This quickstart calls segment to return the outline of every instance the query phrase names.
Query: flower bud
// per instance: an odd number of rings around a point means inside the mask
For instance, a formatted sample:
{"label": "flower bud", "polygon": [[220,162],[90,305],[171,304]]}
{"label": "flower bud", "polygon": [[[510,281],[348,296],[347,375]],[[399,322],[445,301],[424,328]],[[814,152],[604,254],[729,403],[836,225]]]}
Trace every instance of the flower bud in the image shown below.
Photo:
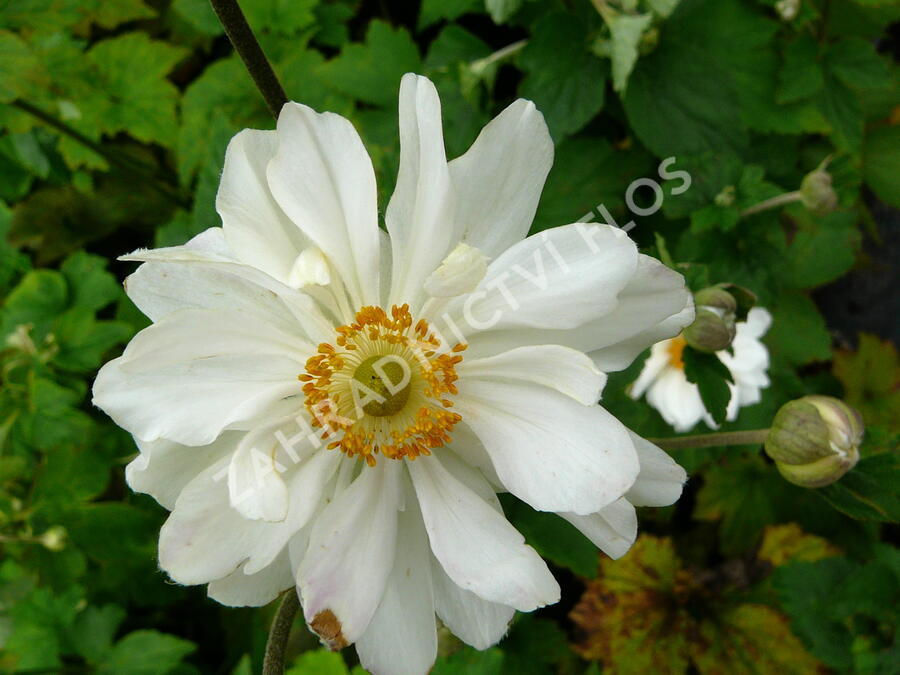
{"label": "flower bud", "polygon": [[735,315],[737,308],[737,302],[732,294],[720,286],[714,286],[702,290],[695,294],[696,317],[694,322],[684,330],[683,334],[686,341],[692,348],[705,352],[715,352],[727,348],[731,343],[736,334]]}
{"label": "flower bud", "polygon": [[775,4],[776,11],[781,19],[785,21],[792,21],[798,14],[800,6],[800,0],[778,0]]}
{"label": "flower bud", "polygon": [[65,548],[67,533],[65,529],[61,526],[52,526],[45,531],[38,539],[43,546],[49,550],[55,552],[59,552]]}
{"label": "flower bud", "polygon": [[803,178],[800,188],[801,200],[806,208],[819,215],[825,215],[835,210],[838,205],[838,197],[832,186],[832,178],[826,169],[830,158],[826,158],[818,167]]}
{"label": "flower bud", "polygon": [[838,480],[857,463],[859,456],[858,448],[864,433],[864,427],[860,414],[841,400],[829,396],[811,395],[787,403],[777,412],[765,443],[765,452],[774,460],[779,471],[786,480],[802,487],[814,488],[826,486]]}

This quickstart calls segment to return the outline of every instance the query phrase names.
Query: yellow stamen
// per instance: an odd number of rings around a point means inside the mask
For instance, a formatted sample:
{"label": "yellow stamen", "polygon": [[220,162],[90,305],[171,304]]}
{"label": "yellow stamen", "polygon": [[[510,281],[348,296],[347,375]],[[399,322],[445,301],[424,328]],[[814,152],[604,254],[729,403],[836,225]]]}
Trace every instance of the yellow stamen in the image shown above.
{"label": "yellow stamen", "polygon": [[684,370],[684,364],[682,356],[686,343],[685,339],[680,334],[678,336],[670,340],[668,345],[669,361],[670,365],[680,370]]}
{"label": "yellow stamen", "polygon": [[307,360],[305,373],[299,376],[314,426],[323,428],[323,437],[330,440],[328,449],[339,449],[349,456],[358,456],[374,466],[376,453],[391,459],[414,459],[448,443],[452,429],[463,418],[449,409],[454,403],[447,397],[457,394],[455,366],[462,361],[463,343],[445,350],[425,320],[413,321],[408,305],[392,306],[389,316],[381,307],[367,306],[358,310],[354,323],[336,328],[335,345],[324,343],[319,346],[317,354]]}

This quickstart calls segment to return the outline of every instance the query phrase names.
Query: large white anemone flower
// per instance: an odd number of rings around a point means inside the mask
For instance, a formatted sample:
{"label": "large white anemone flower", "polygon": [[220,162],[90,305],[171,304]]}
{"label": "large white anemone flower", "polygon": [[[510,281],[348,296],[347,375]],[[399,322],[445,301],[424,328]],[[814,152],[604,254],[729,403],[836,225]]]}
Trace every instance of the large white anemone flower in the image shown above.
{"label": "large white anemone flower", "polygon": [[374,673],[426,673],[436,657],[436,616],[466,643],[484,649],[502,637],[515,610],[528,611],[559,600],[559,587],[543,561],[504,517],[496,492],[508,491],[538,510],[558,512],[611,556],[622,556],[636,537],[635,505],[668,505],[678,498],[686,474],[664,452],[635,436],[597,403],[607,372],[622,369],[650,344],[678,333],[693,317],[692,302],[680,276],[638,250],[622,231],[605,225],[575,223],[526,238],[552,158],[553,148],[544,120],[532,103],[518,99],[486,126],[467,153],[449,163],[445,157],[438,95],[430,80],[407,74],[400,90],[401,159],[397,185],[379,230],[374,168],[350,121],[291,102],[283,107],[275,131],[244,130],[230,142],[216,202],[224,226],[208,230],[181,247],[136,252],[124,259],[144,262],[127,281],[128,295],[152,321],[96,378],[93,401],[135,437],[141,453],[127,468],[128,483],[172,511],[159,536],[159,565],[176,583],[207,584],[209,596],[226,605],[262,605],[296,585],[309,627],[332,649],[355,643],[363,665]]}
{"label": "large white anemone flower", "polygon": [[[652,348],[640,374],[628,393],[636,400],[646,393],[646,401],[658,411],[666,422],[679,432],[688,431],[702,420],[711,428],[718,428],[704,406],[697,385],[688,381],[684,371],[682,356],[686,343],[684,338],[680,335],[671,339],[656,343]],[[771,316],[767,310],[756,307],[749,311],[746,321],[737,323],[735,337],[732,343],[733,354],[726,349],[715,353],[730,371],[733,381],[729,386],[731,395],[727,409],[726,420],[736,420],[740,408],[760,402],[762,390],[770,384],[767,374],[769,363],[769,352],[761,340],[771,324]]]}

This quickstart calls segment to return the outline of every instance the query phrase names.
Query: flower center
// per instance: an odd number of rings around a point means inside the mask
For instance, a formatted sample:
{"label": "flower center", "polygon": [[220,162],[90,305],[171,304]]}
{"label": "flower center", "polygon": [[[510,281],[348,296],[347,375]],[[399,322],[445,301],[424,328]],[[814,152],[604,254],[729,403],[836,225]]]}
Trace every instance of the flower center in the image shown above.
{"label": "flower center", "polygon": [[376,453],[391,459],[415,458],[449,442],[452,429],[461,420],[461,416],[449,410],[453,404],[451,397],[457,393],[455,368],[466,345],[458,344],[451,349],[442,349],[442,343],[424,319],[414,324],[407,305],[394,305],[389,316],[381,307],[366,306],[357,311],[354,323],[336,328],[335,344],[321,343],[316,355],[307,360],[305,372],[298,377],[304,384],[305,404],[312,416],[313,425],[323,429],[323,438],[330,440],[329,449],[337,448],[349,456],[362,456],[370,466],[376,463]]}
{"label": "flower center", "polygon": [[671,366],[680,370],[684,370],[683,353],[687,341],[680,335],[676,337],[671,339],[668,344],[669,362]]}

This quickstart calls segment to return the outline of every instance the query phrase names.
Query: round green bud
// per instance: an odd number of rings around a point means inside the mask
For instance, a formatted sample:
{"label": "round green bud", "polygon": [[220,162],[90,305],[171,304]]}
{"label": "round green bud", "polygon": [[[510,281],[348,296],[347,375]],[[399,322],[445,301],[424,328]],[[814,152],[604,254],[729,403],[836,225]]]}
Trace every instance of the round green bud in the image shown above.
{"label": "round green bud", "polygon": [[67,532],[62,526],[52,526],[45,531],[39,538],[40,543],[49,550],[54,552],[58,552],[64,549],[66,544]]}
{"label": "round green bud", "polygon": [[736,335],[735,313],[738,307],[734,296],[722,287],[714,286],[702,290],[694,295],[696,311],[695,321],[684,330],[683,335],[687,343],[696,350],[706,352],[714,352],[728,348]]}
{"label": "round green bud", "polygon": [[825,215],[835,210],[838,205],[838,197],[832,186],[832,176],[825,170],[827,159],[816,169],[805,176],[802,181],[800,187],[801,201],[807,209],[819,215]]}
{"label": "round green bud", "polygon": [[829,396],[811,395],[787,403],[777,412],[765,443],[765,450],[785,479],[794,484],[809,488],[823,487],[838,480],[859,461],[859,446],[864,434],[864,426],[860,414],[841,400]]}

